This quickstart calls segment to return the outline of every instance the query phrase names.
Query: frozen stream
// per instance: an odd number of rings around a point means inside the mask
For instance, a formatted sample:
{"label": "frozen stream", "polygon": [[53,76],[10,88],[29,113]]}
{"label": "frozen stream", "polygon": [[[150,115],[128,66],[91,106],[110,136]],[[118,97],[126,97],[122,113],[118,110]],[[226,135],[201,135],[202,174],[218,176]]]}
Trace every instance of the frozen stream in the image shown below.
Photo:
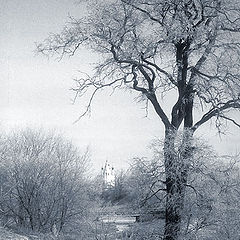
{"label": "frozen stream", "polygon": [[105,223],[115,224],[113,225],[115,225],[118,231],[118,232],[122,232],[130,228],[133,223],[136,222],[136,217],[120,215],[115,215],[111,216],[105,216],[100,219]]}

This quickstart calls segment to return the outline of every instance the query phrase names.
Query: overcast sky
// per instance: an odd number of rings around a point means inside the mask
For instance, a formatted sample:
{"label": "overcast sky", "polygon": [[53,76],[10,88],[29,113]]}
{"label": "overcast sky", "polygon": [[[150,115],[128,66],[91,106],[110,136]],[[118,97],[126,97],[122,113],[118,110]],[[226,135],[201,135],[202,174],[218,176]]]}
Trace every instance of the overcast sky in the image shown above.
{"label": "overcast sky", "polygon": [[[2,129],[8,129],[26,127],[56,129],[64,134],[82,149],[89,145],[92,152],[92,161],[95,169],[100,169],[107,158],[116,168],[126,167],[132,157],[148,155],[147,147],[152,139],[163,135],[163,126],[150,107],[148,118],[145,117],[144,104],[134,101],[135,93],[117,91],[112,96],[110,91],[99,93],[93,103],[91,117],[85,117],[75,124],[72,124],[82,112],[86,104],[85,99],[79,100],[74,106],[71,101],[74,96],[70,89],[73,85],[73,78],[78,75],[78,70],[89,72],[96,56],[86,50],[74,57],[64,59],[60,62],[54,59],[48,59],[35,53],[35,42],[42,42],[50,32],[59,32],[64,24],[68,19],[68,15],[80,16],[83,10],[80,5],[76,5],[70,0],[0,0],[0,22],[1,26],[0,41],[0,77],[1,81],[0,94],[0,122]],[[222,154],[235,154],[239,149],[239,130],[233,127],[229,127],[229,133],[220,140],[211,126],[199,129],[198,135],[205,138]]]}

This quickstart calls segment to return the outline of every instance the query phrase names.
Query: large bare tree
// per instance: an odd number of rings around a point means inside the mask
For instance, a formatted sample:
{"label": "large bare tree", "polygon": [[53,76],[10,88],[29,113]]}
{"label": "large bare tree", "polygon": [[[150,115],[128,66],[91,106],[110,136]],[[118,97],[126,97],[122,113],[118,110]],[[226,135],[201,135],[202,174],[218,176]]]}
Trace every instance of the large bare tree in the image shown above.
{"label": "large bare tree", "polygon": [[[83,93],[90,92],[89,105],[83,115],[89,111],[93,97],[100,90],[107,87],[118,88],[128,87],[133,89],[150,102],[163,124],[165,131],[164,155],[165,159],[166,209],[165,240],[175,240],[179,238],[181,223],[181,215],[188,173],[188,160],[191,156],[193,147],[191,141],[193,135],[198,128],[211,119],[215,120],[216,126],[220,131],[221,123],[228,121],[235,125],[240,126],[232,117],[230,110],[238,110],[240,106],[240,77],[239,73],[240,61],[240,9],[238,0],[106,0],[92,0],[80,3],[87,8],[87,15],[80,19],[70,18],[70,22],[64,28],[60,34],[51,34],[43,43],[38,45],[38,51],[48,55],[57,54],[61,57],[65,55],[73,55],[84,46],[100,54],[101,60],[96,67],[93,75],[84,77],[77,80],[77,87],[73,89],[81,97]],[[175,148],[175,139],[180,128],[183,132],[180,149]],[[167,103],[172,105],[168,112],[164,111],[159,96],[164,96]],[[193,112],[195,108],[202,115],[195,120]]]}

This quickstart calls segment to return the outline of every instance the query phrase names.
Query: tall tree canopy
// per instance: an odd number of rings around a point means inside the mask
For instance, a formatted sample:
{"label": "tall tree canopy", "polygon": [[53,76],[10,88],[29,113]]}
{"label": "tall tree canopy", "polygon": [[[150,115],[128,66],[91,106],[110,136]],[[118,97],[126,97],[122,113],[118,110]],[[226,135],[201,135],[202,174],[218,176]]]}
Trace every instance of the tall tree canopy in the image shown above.
{"label": "tall tree canopy", "polygon": [[[101,61],[96,67],[93,75],[77,80],[77,85],[74,89],[79,96],[87,92],[91,93],[89,103],[85,113],[90,109],[92,100],[97,91],[106,87],[121,88],[126,86],[135,90],[151,103],[165,127],[165,171],[167,196],[166,201],[166,216],[165,239],[178,239],[180,230],[181,214],[187,177],[188,167],[187,159],[191,157],[192,150],[191,139],[194,132],[202,125],[211,119],[216,119],[216,125],[220,130],[221,120],[228,121],[236,125],[240,126],[229,114],[229,110],[239,110],[240,106],[240,9],[238,0],[116,0],[90,0],[80,2],[87,5],[87,14],[80,19],[71,18],[60,34],[51,34],[43,43],[38,45],[38,51],[48,55],[57,54],[61,57],[65,55],[73,55],[83,46],[91,49],[101,55]],[[165,112],[159,100],[160,95],[168,96],[169,92],[174,92],[174,103],[169,112]],[[180,149],[176,150],[174,141],[178,130],[183,125],[184,132]],[[193,120],[193,109],[202,109],[202,117]],[[171,104],[173,99],[166,98]]]}

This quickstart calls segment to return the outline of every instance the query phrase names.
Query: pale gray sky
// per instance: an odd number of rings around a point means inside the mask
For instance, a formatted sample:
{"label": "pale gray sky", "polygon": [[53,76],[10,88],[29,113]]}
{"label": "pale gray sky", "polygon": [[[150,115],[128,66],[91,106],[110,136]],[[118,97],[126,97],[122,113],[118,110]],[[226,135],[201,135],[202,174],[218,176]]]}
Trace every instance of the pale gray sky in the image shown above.
{"label": "pale gray sky", "polygon": [[[3,129],[19,128],[27,126],[32,127],[55,128],[59,130],[74,142],[79,148],[89,145],[91,150],[94,168],[99,169],[106,159],[118,168],[126,167],[129,160],[135,156],[149,155],[146,148],[154,137],[163,136],[162,124],[150,107],[149,116],[145,118],[144,104],[134,102],[135,94],[118,91],[110,97],[110,91],[100,93],[94,101],[90,118],[86,117],[73,125],[73,123],[82,112],[86,103],[83,99],[72,105],[71,100],[73,93],[69,90],[73,85],[72,78],[77,75],[77,70],[90,71],[94,56],[86,50],[76,57],[66,58],[59,62],[55,60],[35,55],[35,42],[40,42],[45,39],[50,32],[59,32],[66,21],[69,14],[76,16],[81,15],[82,10],[80,5],[74,5],[74,0],[0,0],[0,22],[1,26],[0,43],[0,76],[1,80],[0,97],[0,123]],[[230,133],[221,140],[217,136],[215,131],[210,131],[208,126],[200,129],[198,135],[204,137],[222,153],[236,153],[239,149],[239,129],[231,127]]]}

